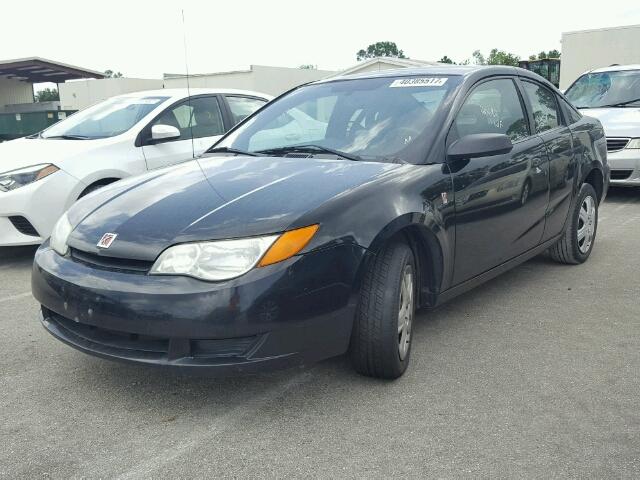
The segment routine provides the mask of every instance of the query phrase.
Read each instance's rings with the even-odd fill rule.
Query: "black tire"
[[[585,262],[589,257],[593,249],[595,242],[597,230],[598,214],[598,199],[597,194],[592,184],[584,183],[580,190],[575,204],[568,220],[568,224],[565,233],[557,243],[548,250],[552,259],[560,263],[567,264],[580,264]],[[581,248],[581,244],[578,239],[578,230],[582,224],[580,217],[580,212],[588,196],[590,197],[595,209],[592,221],[592,233],[588,248]]]
[[[375,257],[365,273],[351,339],[350,354],[355,369],[363,375],[380,378],[393,379],[400,377],[406,370],[410,358],[412,335],[411,328],[415,314],[416,296],[417,289],[415,260],[411,249],[406,243],[399,241],[389,245]],[[400,347],[401,335],[399,331],[400,323],[401,291],[406,282],[407,272],[411,272],[411,287],[404,290],[411,291],[410,308],[404,309],[410,315],[407,328],[409,333],[404,342],[405,347]],[[404,358],[400,357],[404,352]]]

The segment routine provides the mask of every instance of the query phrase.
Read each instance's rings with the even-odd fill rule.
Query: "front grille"
[[[630,140],[630,138],[621,138],[607,137],[606,141],[607,141],[607,152],[613,152],[622,150],[626,147]]]
[[[109,349],[111,353],[121,354],[130,358],[162,358],[171,357],[176,354],[176,358],[187,357],[209,359],[235,357],[246,358],[254,349],[260,337],[255,336],[220,339],[187,339],[163,337],[116,331],[73,321],[42,307],[43,316],[49,321],[53,322],[75,337],[91,344],[100,350]],[[175,349],[176,344],[183,348],[179,350]]]
[[[39,235],[34,227],[25,217],[19,216],[10,216],[9,219],[15,228],[21,233],[25,235],[38,237]]]
[[[86,252],[71,247],[70,252],[73,259],[82,263],[101,269],[145,274],[150,270],[154,262],[139,260],[104,256]]]
[[[629,170],[625,170],[619,169],[621,170],[611,170],[610,177],[611,180],[623,180],[628,179],[631,175],[633,171],[634,170],[627,169]]]

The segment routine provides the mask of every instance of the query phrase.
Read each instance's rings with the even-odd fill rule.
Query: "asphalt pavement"
[[[542,255],[417,319],[411,365],[404,377],[391,383],[362,377],[353,372],[345,356],[307,367],[260,375],[221,379],[181,375],[163,370],[114,363],[84,355],[53,339],[36,321],[38,306],[30,294],[30,271],[34,248],[0,248],[0,478],[386,478],[392,477],[480,478],[640,478],[640,190],[613,191],[601,209],[596,246],[587,264],[576,266],[557,265]]]

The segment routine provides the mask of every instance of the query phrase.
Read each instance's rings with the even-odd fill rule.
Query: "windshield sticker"
[[[397,79],[392,82],[389,87],[391,88],[406,87],[420,87],[424,86],[431,87],[437,87],[442,86],[446,83],[447,79],[446,77],[420,77],[418,78],[409,78]]]
[[[161,99],[157,98],[153,98],[149,98],[137,99],[134,103],[137,105],[155,105],[161,102]]]

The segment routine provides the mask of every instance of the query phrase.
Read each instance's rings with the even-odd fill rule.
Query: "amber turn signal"
[[[41,170],[38,173],[35,179],[35,180],[39,180],[59,170],[57,166],[51,164],[45,167]]]
[[[299,253],[309,242],[315,234],[319,227],[317,224],[285,232],[276,240],[263,257],[259,263],[259,267],[270,265],[287,259]]]

